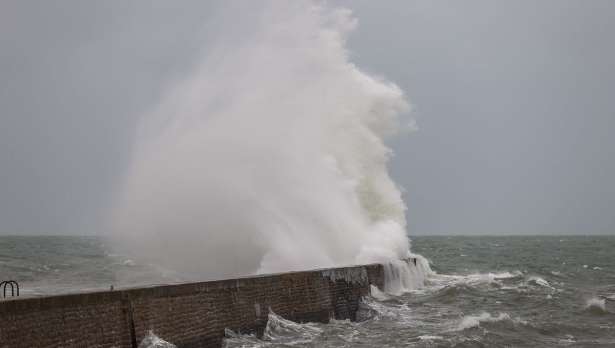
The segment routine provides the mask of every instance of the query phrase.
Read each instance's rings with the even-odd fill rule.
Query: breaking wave
[[[230,330],[225,331],[224,347],[230,348],[233,347],[265,347],[272,344],[293,345],[308,344],[324,332],[316,324],[310,323],[297,323],[283,318],[270,310],[268,316],[268,320],[261,339],[258,338],[254,335],[244,335],[238,334]]]
[[[512,319],[508,313],[500,313],[496,316],[492,316],[489,312],[483,312],[478,315],[469,316],[465,316],[462,318],[457,326],[456,330],[459,331],[477,327],[480,327],[481,323],[491,323],[505,321],[510,322],[514,324],[519,323],[526,323],[520,319]]]
[[[603,298],[598,298],[594,297],[589,299],[588,299],[585,304],[585,308],[584,309],[588,312],[595,314],[604,314],[608,313],[606,307],[606,300]]]
[[[222,26],[207,51],[185,80],[169,88],[159,104],[143,117],[135,137],[133,155],[110,218],[112,237],[118,247],[138,258],[202,278],[213,278],[395,260],[410,256],[405,217],[406,208],[399,189],[389,176],[387,165],[392,153],[383,140],[402,129],[400,115],[409,109],[403,92],[394,84],[364,72],[349,60],[345,42],[358,23],[349,10],[304,1],[271,3],[259,9],[259,17],[222,9],[219,14],[233,30]],[[396,292],[416,288],[421,280],[410,280],[416,270],[389,268],[393,281],[389,290]]]

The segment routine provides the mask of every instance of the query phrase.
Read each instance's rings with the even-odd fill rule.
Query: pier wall
[[[0,348],[68,347],[99,348],[136,348],[150,329],[160,337],[182,348],[203,347],[220,347],[226,328],[242,333],[262,331],[266,324],[269,309],[285,318],[299,322],[311,321],[328,322],[330,318],[354,320],[361,297],[368,295],[370,284],[383,288],[384,282],[384,270],[382,265],[369,265],[275,274],[224,280],[159,286],[121,290],[6,300],[0,302]]]

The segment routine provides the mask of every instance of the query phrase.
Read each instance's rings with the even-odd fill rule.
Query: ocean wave
[[[357,315],[357,319],[360,321],[372,320],[377,321],[381,319],[391,319],[400,323],[413,323],[414,321],[411,310],[407,303],[402,303],[398,305],[390,303],[384,303],[371,298],[364,298],[360,305]]]
[[[445,286],[436,290],[428,296],[428,301],[436,301],[445,303],[449,303],[459,301],[459,296],[464,294],[471,295],[479,296],[479,290],[476,288],[467,284],[461,283],[456,283]]]
[[[227,328],[224,332],[225,333],[225,337],[223,341],[222,347],[227,348],[257,348],[269,346],[270,344],[269,342],[265,342],[259,339],[253,334],[241,334],[231,330]]]
[[[550,283],[543,278],[542,278],[538,276],[532,276],[527,279],[527,283],[532,285],[536,285],[551,289],[555,289],[554,287],[550,285]]]
[[[275,314],[274,312],[270,310],[266,327],[263,334],[263,340],[270,341],[277,341],[292,338],[295,343],[302,342],[310,342],[318,335],[322,334],[322,330],[311,323],[300,324],[284,318]]]
[[[504,312],[500,313],[496,316],[492,316],[489,312],[483,312],[478,315],[468,316],[464,316],[458,323],[454,331],[461,331],[472,328],[476,327],[480,327],[481,323],[490,323],[506,321],[515,324],[520,323],[525,324],[526,322],[518,318],[512,319],[509,314]]]
[[[606,308],[606,299],[602,298],[593,297],[593,298],[588,299],[585,304],[585,311],[595,314],[604,314],[608,313],[608,312]]]
[[[443,338],[442,336],[430,335],[422,335],[417,337],[421,340],[427,341],[438,340],[442,340]]]
[[[311,343],[324,332],[313,323],[298,323],[284,318],[276,314],[270,310],[267,323],[262,338],[258,338],[253,334],[243,334],[237,333],[229,329],[225,329],[225,338],[222,346],[226,348],[241,347],[243,348],[248,347],[254,348],[263,347],[267,347],[278,344],[286,346],[290,346]]]
[[[476,287],[485,285],[494,286],[499,288],[503,287],[503,281],[509,280],[522,277],[523,273],[519,271],[508,272],[508,271],[493,273],[492,272],[486,273],[476,273],[465,275],[446,275],[438,274],[432,275],[429,279],[428,284],[432,285],[432,290],[439,290],[443,288],[449,288],[463,286]]]

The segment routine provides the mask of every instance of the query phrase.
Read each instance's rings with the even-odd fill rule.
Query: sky
[[[409,234],[615,234],[615,106],[612,99],[615,86],[614,1],[524,0],[414,1],[360,1],[330,1],[329,5],[350,7],[360,23],[348,42],[351,60],[364,70],[395,82],[406,92],[418,130],[399,135],[388,142],[395,153],[390,165],[393,178],[404,189]],[[213,2],[119,1],[91,2],[62,0],[51,2],[2,1],[0,11],[0,234],[88,234],[100,232],[102,213],[110,203],[118,182],[125,173],[139,116],[155,107],[168,86],[183,79],[206,50],[215,28],[220,26],[219,4]],[[257,2],[231,4],[237,11],[259,11]]]

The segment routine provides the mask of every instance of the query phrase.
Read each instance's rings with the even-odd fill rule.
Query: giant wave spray
[[[184,272],[210,278],[371,262],[386,262],[410,256],[410,246],[406,231],[405,208],[400,191],[388,174],[387,165],[392,153],[383,140],[400,130],[400,116],[410,108],[401,90],[394,84],[366,73],[350,62],[345,40],[358,23],[349,10],[302,2],[277,2],[264,7],[258,15],[250,17],[250,30],[227,37],[220,35],[186,79],[168,89],[160,104],[142,118],[136,137],[133,157],[111,217],[113,239],[139,257]]]

